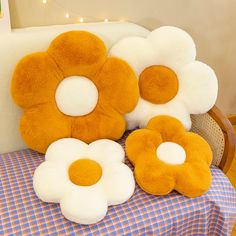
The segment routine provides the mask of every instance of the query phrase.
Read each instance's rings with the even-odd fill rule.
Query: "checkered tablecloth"
[[[160,197],[152,196],[145,193],[137,185],[135,193],[131,199],[124,204],[116,206],[109,207],[107,216],[100,222],[96,224],[87,226],[73,223],[65,219],[62,215],[58,204],[49,203],[45,203],[39,200],[34,193],[32,185],[32,179],[34,171],[39,164],[44,161],[44,156],[28,149],[20,151],[6,154],[0,156],[0,235],[79,235],[169,235],[202,235],[229,235],[236,217],[236,193],[226,176],[217,167],[211,167],[213,178],[213,182],[209,191],[204,195],[198,198],[193,199],[182,196],[174,192],[166,196]]]

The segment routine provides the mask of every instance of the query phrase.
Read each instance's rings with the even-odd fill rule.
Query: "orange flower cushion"
[[[168,116],[158,116],[151,119],[145,129],[136,130],[129,135],[126,141],[126,149],[128,157],[131,162],[135,167],[134,171],[136,180],[140,187],[147,193],[155,195],[165,195],[175,190],[184,195],[190,197],[197,197],[203,194],[209,189],[211,182],[211,174],[209,166],[210,166],[212,159],[212,152],[208,143],[200,136],[191,132],[186,132],[183,125],[175,118]]]
[[[79,139],[85,142],[89,143],[95,140],[105,138],[115,140],[119,139],[123,134],[126,128],[124,115],[133,110],[138,100],[138,87],[137,80],[134,73],[128,64],[123,60],[112,57],[107,57],[107,52],[103,41],[96,36],[88,32],[82,31],[71,31],[62,34],[53,40],[46,52],[40,52],[31,54],[25,57],[18,63],[13,76],[11,88],[13,98],[17,105],[24,109],[24,113],[20,122],[20,132],[26,144],[31,148],[39,152],[44,153],[49,145],[53,142],[62,138],[71,137]]]

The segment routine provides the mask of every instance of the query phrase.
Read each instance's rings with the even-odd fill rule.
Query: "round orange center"
[[[92,160],[88,159],[81,159],[76,161],[71,164],[68,171],[69,177],[72,182],[77,185],[84,186],[89,186],[94,184],[98,182],[102,175],[102,169],[100,165],[96,162]]]
[[[140,76],[139,81],[140,94],[144,99],[156,104],[161,104],[166,103],[176,96],[176,95],[178,91],[178,80],[177,76],[174,71],[167,67],[158,65],[154,65],[144,69]]]

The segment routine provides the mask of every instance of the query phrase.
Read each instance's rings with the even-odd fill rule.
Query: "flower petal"
[[[147,124],[150,119],[156,116],[161,115],[167,115],[175,117],[181,121],[188,131],[191,127],[191,120],[190,115],[188,111],[185,107],[183,103],[180,102],[178,98],[175,98],[169,102],[165,104],[154,104],[147,101],[141,98],[140,98],[138,103],[135,109],[130,113],[126,114],[126,119],[128,123],[128,129],[133,129],[137,127],[141,128],[146,127]]]
[[[55,104],[42,104],[33,108],[26,110],[20,122],[20,128],[21,134],[24,140],[28,147],[41,153],[45,153],[49,145],[53,142],[61,138],[71,137],[71,118],[60,113],[57,108]]]
[[[129,199],[132,195],[134,191],[135,187],[135,183],[133,174],[130,168],[126,165],[122,163],[110,163],[108,164],[103,166],[103,176],[101,180],[101,184],[104,191],[108,199],[108,205],[115,205],[123,203]]]
[[[177,177],[175,189],[182,194],[189,197],[196,197],[200,196],[206,192],[209,188],[211,183],[211,174],[210,169],[208,165],[202,161],[201,162],[189,163],[184,164],[181,169],[178,173],[176,177]]]
[[[41,104],[50,101],[54,100],[55,93],[57,86],[62,79],[63,81],[63,76],[54,61],[50,57],[47,53],[34,53],[23,58],[18,64],[15,70],[12,81],[11,87],[11,91],[13,98],[17,104],[23,108],[28,108],[34,105]]]
[[[106,214],[108,206],[107,205],[107,201],[104,195],[100,193],[100,192],[93,188],[77,188],[76,190],[68,192],[66,195],[64,195],[60,202],[61,209],[62,213],[65,217],[66,218],[71,221],[82,224],[91,224],[96,223],[104,218]]]
[[[194,114],[204,113],[212,108],[216,101],[218,89],[218,84],[216,76],[213,70],[207,65],[199,61],[195,61],[185,66],[180,70],[178,74],[179,82],[179,94],[188,109],[189,113]]]
[[[81,75],[89,77],[95,74],[100,67],[106,60],[106,48],[102,40],[93,34],[85,31],[71,31],[59,35],[56,39],[53,40],[48,50],[48,52],[53,58],[62,71],[65,77],[76,75]]]
[[[130,160],[132,164],[135,164],[135,162],[139,157],[146,158],[146,153],[147,153],[151,152],[156,153],[156,149],[162,141],[162,139],[161,135],[157,132],[152,130],[144,129],[139,129],[141,130],[136,130],[131,133],[126,140],[126,150],[129,161]]]
[[[199,135],[191,132],[187,132],[180,136],[174,136],[172,139],[173,142],[175,142],[180,145],[185,149],[186,155],[186,162],[190,163],[203,161],[207,163],[209,167],[210,163],[211,164],[213,156],[210,146],[205,139],[204,139]]]
[[[131,66],[138,76],[139,76],[144,69],[149,66],[158,64],[157,57],[154,48],[153,48],[151,43],[144,38],[138,37],[128,37],[123,39],[122,39],[117,43],[110,49],[110,55],[113,56],[120,58],[128,62],[130,66]]]
[[[147,128],[153,130],[154,130],[160,133],[162,138],[163,138],[163,141],[172,141],[172,138],[177,135],[181,135],[185,133],[185,131],[184,127],[180,121],[174,117],[168,116],[162,115],[164,116],[157,116],[151,119],[148,123]]]
[[[95,83],[98,87],[100,99],[101,102],[107,102],[116,110],[121,114],[129,112],[133,110],[138,100],[139,95],[139,91],[137,79],[135,75],[129,65],[124,61],[117,58],[109,58],[105,63],[97,75],[95,79]]]
[[[141,158],[138,159],[136,164],[135,167],[135,174],[136,180],[139,186],[146,192],[150,194],[157,195],[165,195],[169,193],[174,189],[175,183],[175,169],[171,165],[167,165],[163,162],[159,160],[158,159],[156,155],[152,153],[148,153],[145,155],[149,155],[149,158],[145,157]]]
[[[192,61],[195,60],[196,54],[196,50],[194,42],[190,35],[184,31],[178,28],[169,26],[164,26],[157,29],[151,32],[147,39],[151,42],[153,46],[156,50],[159,58],[159,65],[163,65],[172,68],[170,69],[178,70],[179,68]]]
[[[186,109],[185,105],[181,102],[180,102],[178,98],[175,98],[167,104],[166,103],[165,111],[162,113],[176,118],[183,124],[183,125],[186,130],[190,130],[192,123],[189,111]]]
[[[45,156],[45,160],[56,163],[61,163],[65,166],[68,166],[73,162],[79,159],[84,158],[88,158],[88,145],[85,143],[77,139],[71,138],[64,138],[56,141],[51,144],[48,148]]]
[[[110,105],[103,102],[101,105],[99,102],[96,108],[92,113],[81,117],[77,117],[73,119],[72,126],[72,137],[77,138],[87,143],[92,142],[96,140],[105,138],[113,140],[118,140],[122,136],[125,131],[126,124],[124,118],[116,111],[110,107]]]
[[[140,97],[136,106],[133,111],[127,114],[126,115],[125,117],[127,122],[127,126],[128,130],[132,130],[138,128],[145,128],[150,118],[152,118],[151,109],[152,104],[149,102],[145,100]]]
[[[112,162],[120,163],[124,162],[124,160],[125,154],[123,149],[120,144],[117,143],[113,141],[106,139],[101,139],[93,142],[89,145],[88,156],[96,161],[106,164]]]
[[[33,184],[36,194],[42,201],[59,203],[61,198],[65,192],[67,176],[67,171],[65,167],[57,165],[54,164],[56,163],[47,162],[43,162],[35,171],[33,178]]]

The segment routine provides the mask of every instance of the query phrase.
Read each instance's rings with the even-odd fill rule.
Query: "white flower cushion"
[[[131,197],[135,188],[135,183],[133,174],[129,167],[123,163],[125,154],[121,146],[116,142],[104,139],[93,142],[89,145],[77,139],[71,138],[65,138],[57,141],[51,144],[46,152],[45,161],[35,171],[33,179],[33,183],[36,194],[42,201],[49,202],[60,203],[62,213],[67,219],[77,223],[86,224],[90,224],[95,223],[101,220],[105,217],[109,205],[115,205],[123,203]],[[100,166],[101,172],[100,178],[96,183],[80,185],[72,181],[70,169],[73,163],[80,162],[85,159]],[[90,181],[89,177],[94,175],[94,173],[89,173],[89,169],[83,168],[80,173],[73,173],[81,175],[86,178],[82,181]],[[77,175],[76,179],[80,181]]]
[[[123,38],[110,49],[110,54],[125,60],[131,65],[136,74],[140,84],[140,78],[145,70],[154,66],[163,66],[164,69],[168,69],[176,79],[175,89],[172,81],[169,85],[157,84],[158,88],[162,94],[152,89],[155,85],[153,80],[140,89],[140,98],[136,107],[132,112],[127,114],[126,117],[128,124],[128,129],[133,129],[137,127],[145,127],[150,119],[157,115],[168,115],[173,116],[180,120],[184,125],[186,129],[190,129],[191,123],[190,114],[197,114],[204,113],[211,109],[215,103],[217,96],[218,88],[218,84],[216,76],[214,72],[208,65],[196,60],[196,49],[192,37],[184,31],[176,27],[164,26],[152,31],[146,38],[138,37],[131,37]],[[176,93],[164,102],[154,102],[142,95],[142,88],[147,93],[156,99],[167,94],[164,93],[166,89],[176,90]],[[168,86],[172,86],[170,89]]]

